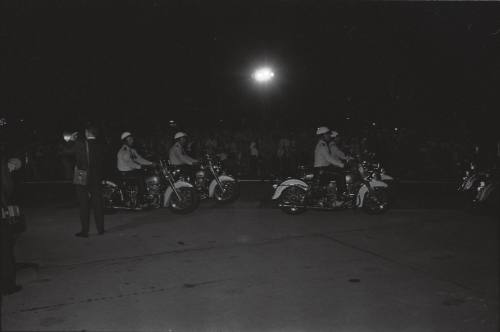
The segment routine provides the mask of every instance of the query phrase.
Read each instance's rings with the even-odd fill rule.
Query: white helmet
[[[338,132],[332,130],[331,133],[331,137],[334,138],[338,136],[339,135]]]
[[[321,135],[329,132],[331,130],[327,127],[322,126],[322,127],[317,128],[316,135]]]
[[[131,136],[133,135],[129,132],[123,132],[121,135],[121,140],[123,140],[130,136]]]
[[[178,139],[183,137],[187,137],[188,135],[186,133],[182,132],[178,132],[174,135],[174,139]]]

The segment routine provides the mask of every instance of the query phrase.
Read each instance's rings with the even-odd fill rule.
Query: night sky
[[[271,1],[266,5],[253,5],[249,2],[206,4],[202,1],[119,1],[114,3],[97,1],[6,1],[1,16],[2,116],[23,118],[39,123],[71,123],[88,119],[123,119],[132,123],[162,122],[174,118],[179,121],[202,123],[222,118],[230,122],[245,118],[253,119],[263,114],[269,118],[285,119],[283,123],[312,125],[347,117],[373,119],[383,124],[415,127],[430,126],[440,127],[465,121],[469,126],[488,125],[499,109],[500,67],[500,5],[495,3],[341,3],[306,1]],[[267,63],[275,68],[277,79],[268,88],[257,87],[251,80],[252,67]]]

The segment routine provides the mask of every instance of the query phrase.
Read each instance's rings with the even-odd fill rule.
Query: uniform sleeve
[[[336,158],[333,157],[329,152],[327,148],[322,148],[324,149],[320,149],[320,153],[324,159],[328,161],[331,164],[335,166],[342,167],[345,165],[342,162]]]
[[[152,165],[152,162],[145,159],[136,152],[138,151],[135,151],[136,159],[135,157],[135,162],[141,165]]]
[[[191,165],[196,162],[197,162],[197,160],[185,154],[183,154],[177,149],[176,148],[176,153],[178,158],[185,164]]]
[[[347,157],[337,146],[333,145],[332,147],[331,145],[332,155],[336,156],[341,159],[347,159]]]

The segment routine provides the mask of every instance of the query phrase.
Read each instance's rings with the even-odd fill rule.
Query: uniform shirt
[[[332,165],[340,167],[344,167],[342,162],[331,155],[330,152],[328,145],[324,140],[319,140],[317,144],[315,149],[314,160],[314,167],[324,167]]]
[[[186,154],[180,142],[177,142],[170,148],[169,153],[169,159],[171,164],[174,165],[191,165],[196,162],[197,162],[197,160],[190,157]]]
[[[330,153],[334,158],[341,160],[343,159],[343,160],[347,159],[347,157],[344,152],[341,151],[335,143],[334,141],[330,141],[329,143]]]
[[[130,171],[138,169],[141,169],[141,165],[151,165],[152,163],[139,155],[136,150],[132,148],[127,145],[123,145],[121,149],[118,151],[117,158],[117,166],[118,170],[123,172]]]

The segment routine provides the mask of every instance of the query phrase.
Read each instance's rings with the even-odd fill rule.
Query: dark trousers
[[[16,285],[16,265],[14,251],[16,237],[10,230],[10,228],[6,225],[2,224],[1,228],[1,289],[2,293],[6,293]]]
[[[337,185],[338,191],[341,193],[346,191],[345,175],[342,169],[334,166],[329,166],[325,167],[315,167],[315,176],[318,176],[320,185],[325,186],[332,180],[335,180]]]
[[[76,189],[80,210],[81,232],[88,234],[89,230],[90,210],[92,209],[94,212],[94,216],[97,232],[104,232],[104,214],[103,210],[102,189],[101,185],[97,183],[94,184],[90,184],[86,186],[76,185]]]

